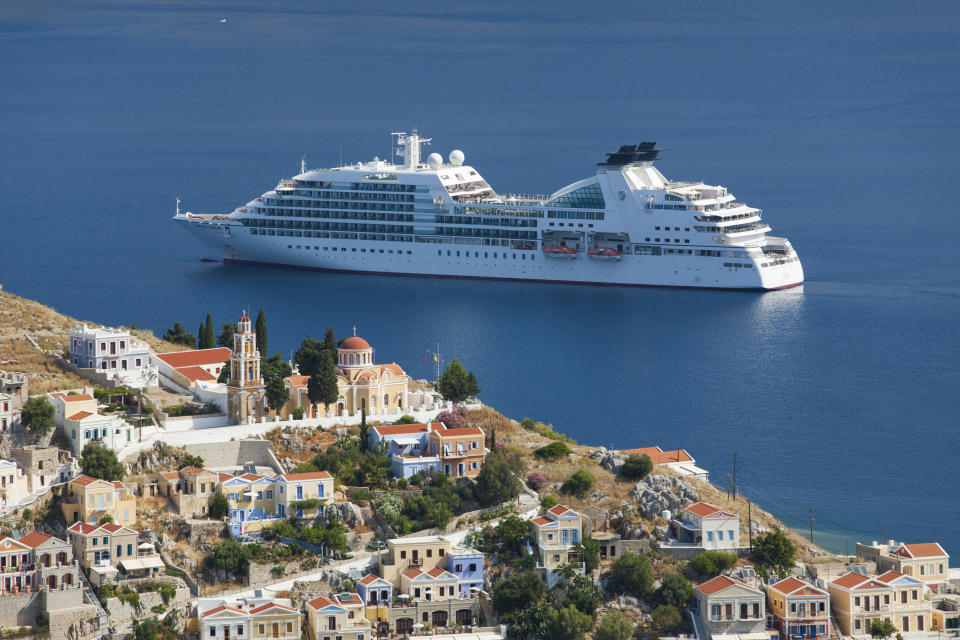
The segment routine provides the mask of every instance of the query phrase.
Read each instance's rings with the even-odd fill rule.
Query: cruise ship
[[[276,187],[225,215],[181,212],[179,198],[174,220],[215,250],[224,262],[272,265],[345,272],[592,284],[770,290],[797,286],[804,280],[799,256],[786,238],[771,236],[759,209],[738,201],[725,187],[686,181],[669,181],[654,165],[660,151],[653,142],[622,146],[597,165],[594,174],[548,195],[498,194],[456,149],[446,158],[432,152],[421,162],[421,146],[431,141],[414,133],[392,133],[402,163],[380,159],[327,169],[307,170],[302,160],[300,175],[281,179]]]

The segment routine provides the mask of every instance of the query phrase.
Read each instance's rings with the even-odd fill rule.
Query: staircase
[[[707,635],[703,627],[702,621],[696,613],[693,610],[689,609],[687,611],[691,618],[692,623],[696,640],[707,640]]]

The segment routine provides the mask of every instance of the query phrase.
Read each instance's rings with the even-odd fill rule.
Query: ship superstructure
[[[445,161],[437,152],[420,161],[421,144],[428,141],[415,132],[395,134],[402,165],[379,159],[335,168],[308,170],[301,163],[301,173],[228,214],[200,215],[178,210],[174,219],[220,253],[225,262],[257,263],[316,269],[400,275],[526,280],[591,284],[754,289],[780,289],[803,283],[802,265],[788,239],[770,236],[760,210],[737,201],[725,187],[696,182],[672,182],[653,165],[661,149],[651,142],[623,146],[598,165],[595,174],[548,195],[498,195],[457,149]]]

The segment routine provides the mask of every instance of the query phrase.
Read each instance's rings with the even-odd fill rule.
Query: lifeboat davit
[[[543,252],[546,257],[559,258],[565,258],[570,259],[575,258],[577,251],[573,248],[560,245],[553,245],[555,246],[544,247]]]
[[[620,260],[621,256],[621,252],[608,247],[600,248],[599,247],[588,250],[588,258],[599,260]]]

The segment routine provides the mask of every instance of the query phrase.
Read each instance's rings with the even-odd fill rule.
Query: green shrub
[[[588,471],[581,469],[569,477],[561,486],[561,492],[565,495],[574,495],[580,498],[584,498],[589,494],[593,487],[594,483],[594,478]]]
[[[620,475],[632,479],[638,480],[644,478],[652,472],[654,466],[650,457],[645,454],[641,455],[630,455],[623,464],[620,471]]]
[[[396,487],[400,490],[404,490],[408,488],[408,483],[406,478],[399,478],[396,483]]]
[[[690,566],[699,574],[705,577],[712,577],[718,575],[724,570],[732,566],[736,562],[737,558],[735,554],[716,551],[704,551],[693,558],[690,562]]]
[[[292,419],[296,420],[300,420],[304,418],[305,413],[303,407],[297,407],[292,413]]]
[[[556,441],[537,449],[533,453],[534,457],[541,460],[550,461],[564,457],[572,453],[572,451],[565,443],[558,441]]]
[[[542,508],[548,510],[560,503],[553,495],[549,494],[544,496],[541,500],[541,504]]]

